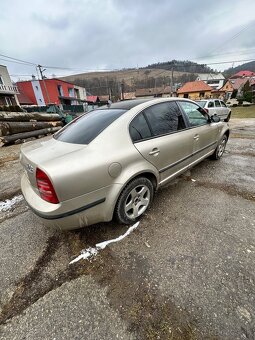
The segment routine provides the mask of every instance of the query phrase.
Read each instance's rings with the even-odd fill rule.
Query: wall
[[[11,102],[10,104],[15,105],[19,105],[19,102],[16,94],[15,93],[15,92],[10,91],[10,93],[0,93],[1,99],[1,105],[7,105],[5,97],[8,97]],[[3,65],[0,65],[0,75],[5,86],[13,86],[7,67]]]
[[[79,92],[79,99],[83,100],[87,100],[86,89],[82,87],[75,85],[74,84],[74,89],[77,89]]]
[[[60,103],[69,105],[72,104],[77,104],[73,97],[75,96],[74,89],[74,85],[58,79],[44,79],[44,81],[42,80],[23,81],[17,83],[19,90],[28,96],[27,97],[34,103],[32,104],[42,106],[50,104],[51,103],[59,105]],[[75,87],[79,89],[80,99],[86,100],[86,90],[81,87]],[[67,97],[64,99],[59,99],[58,85],[62,86],[62,97]],[[69,93],[68,89],[72,89],[72,94],[73,92],[72,98],[69,99]]]
[[[45,102],[41,88],[39,80],[34,80],[31,82],[34,94],[36,98],[37,104],[39,106],[45,106]]]
[[[193,93],[189,93],[188,99],[194,100],[198,100],[202,98],[203,97],[198,96],[200,95],[200,92],[191,92]],[[206,93],[205,94],[203,98],[208,99],[206,98],[211,98],[212,96],[211,91],[200,91],[202,92]],[[177,95],[179,96],[177,97],[184,98],[184,94],[182,93]]]
[[[33,105],[37,105],[37,100],[35,96],[31,81],[20,81],[22,82],[17,82],[17,85],[20,92],[22,92],[32,101]]]
[[[47,104],[50,103],[60,104],[61,102],[59,98],[58,87],[59,84],[62,88],[64,98],[65,97],[69,97],[68,88],[74,88],[74,85],[57,79],[45,79],[44,82],[48,92],[49,98],[49,100],[48,100],[46,91],[42,80],[40,80],[41,87],[42,91],[45,101]]]
[[[11,86],[13,85],[10,77],[6,66],[2,65],[0,65],[0,76],[2,77],[4,84],[4,85]]]

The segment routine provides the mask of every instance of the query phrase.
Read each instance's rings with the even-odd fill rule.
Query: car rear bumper
[[[114,207],[115,198],[121,188],[119,184],[114,184],[72,199],[56,204],[49,203],[43,200],[31,185],[25,173],[21,179],[21,190],[28,205],[35,214],[40,217],[45,225],[55,229],[68,230],[80,228],[100,222],[110,221],[112,218]]]

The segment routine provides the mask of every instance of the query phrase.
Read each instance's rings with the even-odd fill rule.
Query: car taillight
[[[209,110],[206,108],[204,108],[204,111],[207,113],[209,113]]]
[[[36,171],[36,180],[38,189],[40,193],[41,198],[51,203],[55,204],[59,203],[55,190],[49,178],[46,173],[41,170],[42,169],[37,168]]]

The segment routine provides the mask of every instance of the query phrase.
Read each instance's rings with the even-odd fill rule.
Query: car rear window
[[[206,101],[196,101],[198,105],[200,105],[203,109],[205,107],[206,103]]]
[[[78,144],[88,144],[95,138],[107,127],[115,120],[127,111],[126,110],[120,109],[99,109],[90,112],[81,116],[74,120],[69,124],[54,135],[54,139],[64,142]]]

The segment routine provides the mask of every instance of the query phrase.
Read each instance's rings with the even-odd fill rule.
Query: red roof
[[[232,76],[231,78],[242,77],[250,77],[255,76],[255,73],[251,71],[247,70],[243,71],[240,71]]]
[[[248,80],[249,79],[243,78],[238,78],[236,79],[230,79],[230,81],[234,89],[237,90],[243,86]]]
[[[90,95],[91,96],[87,96],[87,101],[95,103],[95,102],[100,101],[98,96]]]
[[[195,81],[191,82],[188,82],[183,85],[180,89],[178,89],[177,93],[184,93],[199,92],[208,91],[212,91],[212,87],[211,87],[208,85],[203,81]]]

